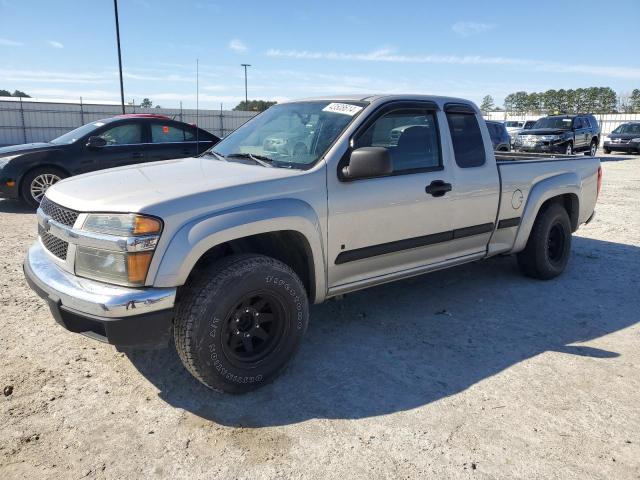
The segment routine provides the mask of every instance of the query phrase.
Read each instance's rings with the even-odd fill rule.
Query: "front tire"
[[[23,201],[32,208],[37,209],[47,189],[59,181],[69,176],[64,171],[51,167],[45,167],[43,168],[35,169],[27,173],[21,182],[20,195]]]
[[[564,207],[558,204],[551,204],[538,214],[531,231],[525,249],[516,255],[521,272],[527,276],[539,279],[546,280],[556,277],[564,271],[569,259],[571,247],[571,225],[569,217]]]
[[[605,147],[603,150],[605,154],[610,154],[611,152],[611,150]]]
[[[565,150],[565,155],[573,155],[573,145],[570,141],[569,143],[567,143]]]
[[[174,335],[176,348],[182,362],[189,372],[201,382],[212,389],[230,393],[244,393],[263,386],[276,378],[296,352],[308,325],[308,301],[304,286],[293,270],[281,262],[269,257],[258,255],[231,255],[216,262],[186,287],[179,301],[174,322]]]

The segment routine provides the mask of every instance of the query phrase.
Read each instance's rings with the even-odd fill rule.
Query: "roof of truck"
[[[308,101],[339,101],[372,102],[380,100],[414,100],[433,101],[440,104],[447,103],[461,103],[475,105],[472,101],[463,98],[418,94],[348,94],[344,95],[336,95],[313,97],[291,100],[285,103]]]

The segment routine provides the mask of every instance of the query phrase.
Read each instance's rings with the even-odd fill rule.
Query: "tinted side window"
[[[463,113],[452,113],[447,113],[447,117],[453,145],[456,163],[460,168],[480,167],[486,162],[484,144],[478,122],[475,115]]]
[[[142,127],[138,124],[124,124],[126,125],[121,125],[111,128],[99,135],[101,137],[105,139],[108,145],[142,144]]]
[[[576,117],[574,121],[574,129],[579,129],[584,128],[583,125],[582,119],[580,117]]]
[[[591,128],[592,126],[588,117],[585,117],[583,118],[584,128]]]
[[[395,172],[436,167],[440,165],[440,151],[435,117],[433,113],[415,110],[398,110],[387,113],[376,120],[355,142],[355,148],[373,146],[386,147],[390,152]]]
[[[181,128],[173,126],[164,125],[160,124],[151,124],[151,143],[158,143],[183,142],[185,139],[185,131]]]

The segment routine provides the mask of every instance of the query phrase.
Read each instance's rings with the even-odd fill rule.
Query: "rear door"
[[[209,137],[199,138],[198,132],[196,128],[191,126],[169,121],[164,122],[155,120],[150,123],[150,142],[148,156],[150,161],[153,161],[194,156],[198,154],[198,143],[200,146],[200,153],[214,144],[209,139]]]

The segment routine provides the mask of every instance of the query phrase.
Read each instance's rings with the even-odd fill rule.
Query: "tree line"
[[[0,89],[0,97],[15,97],[28,98],[32,98],[27,94],[19,90],[14,90],[13,94],[7,90],[3,89]]]
[[[549,90],[542,92],[528,92],[522,91],[511,93],[505,97],[504,108],[496,107],[493,99],[489,94],[483,98],[480,109],[484,112],[497,111],[504,111],[517,114],[590,113],[640,113],[640,89],[635,89],[630,93],[617,93],[608,87],[590,87],[588,88]]]

